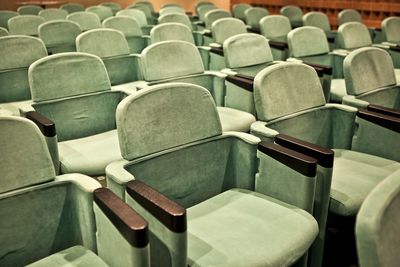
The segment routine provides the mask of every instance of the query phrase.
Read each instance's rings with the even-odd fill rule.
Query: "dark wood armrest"
[[[360,110],[357,112],[357,116],[368,121],[394,131],[400,133],[400,118],[395,117],[386,115],[385,114],[369,111],[364,110]]]
[[[212,32],[204,32],[203,35],[207,37],[212,38],[213,37]]]
[[[334,43],[335,42],[335,38],[330,36],[328,38],[327,36],[327,41],[330,43]]]
[[[224,52],[222,46],[221,48],[217,47],[211,47],[210,52],[213,53],[217,54],[223,57],[224,56]]]
[[[303,154],[282,146],[271,143],[261,142],[258,146],[258,150],[263,153],[271,157],[294,170],[306,176],[311,177],[316,177],[317,160],[314,158]]]
[[[303,63],[308,65],[312,67],[318,71],[322,71],[324,75],[325,74],[328,75],[332,75],[333,71],[332,67],[320,64],[305,62],[303,62]]]
[[[148,231],[148,224],[143,218],[124,202],[111,191],[106,188],[99,188],[94,191],[94,201],[121,234],[132,246],[140,248],[147,246],[149,242]]]
[[[188,15],[190,20],[193,22],[196,21],[200,20],[198,19],[200,18],[196,15]]]
[[[334,151],[330,149],[321,147],[317,145],[298,139],[293,137],[282,134],[278,134],[275,139],[275,142],[280,145],[311,157],[316,159],[318,162],[318,164],[326,168],[332,168],[334,160]]]
[[[254,77],[252,80],[245,78],[241,77],[238,73],[238,75],[230,75],[226,77],[226,80],[246,90],[250,92],[253,92]]]
[[[169,199],[163,195],[144,183],[137,180],[132,181],[128,182],[126,190],[131,197],[169,229],[176,233],[182,233],[187,230],[186,209],[182,207],[175,202]]]
[[[400,110],[389,108],[388,108],[382,106],[370,104],[369,106],[368,104],[367,110],[370,111],[383,114],[386,115],[398,118],[400,118]]]
[[[389,50],[397,52],[400,52],[400,46],[398,45],[396,46],[391,46],[390,45]]]
[[[192,16],[193,14],[193,12],[191,11],[185,11],[185,14],[189,16]]]
[[[247,30],[247,31],[252,33],[261,34],[261,32],[259,28],[249,27]]]
[[[39,113],[35,111],[31,111],[26,113],[26,118],[30,119],[31,120],[37,125],[44,136],[49,137],[53,137],[57,134],[56,133],[55,123],[46,117]]]
[[[381,32],[383,30],[380,28],[374,28],[375,31]]]
[[[269,40],[269,44],[271,48],[274,48],[278,50],[285,51],[283,50],[288,49],[288,44],[285,42]]]
[[[198,22],[197,25],[200,26],[205,27],[205,22]]]

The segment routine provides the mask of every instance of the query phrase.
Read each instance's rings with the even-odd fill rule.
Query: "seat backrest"
[[[348,22],[341,25],[338,29],[338,47],[345,49],[353,49],[361,47],[368,46],[372,45],[372,41],[367,27],[363,24],[359,22]]]
[[[376,89],[388,86],[392,86],[396,84],[396,80],[393,63],[390,55],[383,49],[371,47],[364,47],[351,52],[344,60],[343,67],[347,93],[351,95],[357,95]]]
[[[223,47],[224,55],[226,61],[227,67],[232,68],[237,68],[272,62],[273,58],[267,39],[261,35],[249,33],[245,33],[230,37],[223,43]]]
[[[18,15],[20,16],[13,17],[8,20],[8,23],[9,33],[13,35],[23,35],[38,36],[38,29],[39,25],[46,21],[45,20],[45,19],[39,16],[35,15]]]
[[[212,30],[211,29],[212,23],[217,20],[221,18],[231,17],[231,14],[227,11],[221,9],[217,9],[215,10],[211,10],[206,13],[204,18],[206,29]]]
[[[245,19],[245,11],[253,6],[249,5],[251,4],[244,3],[240,3],[238,4],[234,4],[232,8],[232,13],[234,18],[240,19],[244,21]]]
[[[219,116],[212,98],[209,92],[204,88],[196,85],[183,83],[171,83],[152,86],[151,89],[143,89],[136,94],[126,98],[118,105],[117,114],[117,126],[121,152],[124,159],[130,160],[154,153],[197,141],[216,136],[221,135],[222,131]],[[182,127],[175,127],[178,125],[182,125]],[[142,138],[146,136],[151,138]]]
[[[6,28],[0,27],[0,37],[7,36],[9,35],[8,30]]]
[[[400,17],[390,17],[386,18],[382,21],[381,26],[385,39],[385,40],[389,42],[400,43],[400,30],[399,32],[400,26]]]
[[[163,41],[175,40],[184,41],[194,44],[194,40],[192,32],[188,27],[182,24],[178,23],[163,23],[152,28],[151,32],[150,33],[151,43],[155,43]]]
[[[78,24],[72,21],[64,20],[55,20],[53,21],[49,21],[44,23],[40,25],[38,30],[40,39],[45,43],[46,47],[50,47],[58,45],[75,45],[75,39],[81,32],[80,28]]]
[[[269,13],[267,9],[258,7],[253,7],[255,8],[250,8],[245,11],[245,18],[246,24],[250,26],[255,28],[259,28],[259,23],[262,18],[268,15],[269,15]]]
[[[45,9],[39,12],[39,16],[43,17],[46,21],[57,20],[66,19],[68,13],[66,10],[54,8],[48,8],[50,9]]]
[[[301,8],[297,6],[289,5],[287,6],[285,6],[280,9],[280,14],[284,16],[288,17],[291,22],[294,21],[300,21],[302,20],[303,12]]]
[[[170,6],[166,7],[163,7],[159,12],[160,16],[173,13],[178,13],[185,14],[185,10],[181,7],[175,6]]]
[[[122,32],[126,37],[137,36],[142,36],[142,31],[140,26],[136,19],[132,18],[133,17],[121,16],[114,16],[116,17],[111,17],[104,20],[102,24],[104,28],[114,29]]]
[[[338,13],[338,25],[341,25],[348,22],[357,22],[362,23],[362,17],[360,13],[357,10],[353,9],[345,9]]]
[[[41,10],[43,10],[43,8],[37,5],[25,5],[18,8],[17,11],[20,15],[38,15]]]
[[[178,7],[183,9],[182,5],[181,4],[171,3],[166,3],[162,5],[161,4],[161,8],[170,7]]]
[[[0,38],[0,79],[1,83],[0,92],[0,102],[4,103],[5,102],[18,101],[30,99],[30,93],[28,79],[28,68],[32,63],[41,58],[47,56],[47,52],[44,43],[38,38],[27,36],[8,36]]]
[[[104,6],[110,8],[112,11],[114,15],[123,8],[121,6],[119,3],[115,2],[104,2],[100,4],[100,6]]]
[[[127,16],[136,19],[140,26],[141,27],[148,25],[147,21],[146,16],[143,11],[136,9],[127,9],[117,12],[116,16]]]
[[[153,12],[149,6],[150,5],[148,5],[144,3],[136,3],[131,6],[128,6],[127,9],[133,9],[141,11],[144,13],[147,20],[148,22],[152,17],[152,12]]]
[[[257,115],[259,120],[268,121],[287,115],[312,108],[323,106],[325,105],[325,99],[319,78],[315,70],[311,67],[304,64],[289,62],[281,62],[270,66],[264,69],[257,74],[254,80],[254,98]]]
[[[267,38],[269,39],[273,39],[285,37],[285,40],[287,35],[292,29],[290,22],[288,18],[282,15],[270,15],[265,17],[260,20],[260,26],[261,34]]]
[[[185,25],[191,29],[192,31],[192,24],[189,18],[186,14],[173,13],[171,14],[167,14],[163,15],[158,18],[158,22],[159,24],[168,23],[180,23]]]
[[[80,26],[81,30],[82,31],[86,31],[92,29],[101,28],[102,26],[99,18],[96,14],[84,11],[83,12],[77,11],[67,16],[67,20],[69,20],[75,22]]]
[[[0,10],[0,27],[2,27],[8,29],[8,21],[10,18],[20,15],[16,12],[12,11]]]
[[[67,3],[60,6],[60,9],[64,9],[65,10],[70,14],[75,12],[84,11],[85,9],[83,5],[78,3]]]
[[[199,18],[201,21],[205,21],[205,14],[210,11],[215,9],[219,9],[216,6],[212,5],[203,5],[198,8],[198,14]]]
[[[154,12],[155,10],[153,5],[151,1],[143,0],[138,0],[140,1],[135,1],[134,5],[138,5],[139,7],[139,5],[146,6],[149,11],[150,9],[150,12]]]
[[[215,7],[214,3],[213,3],[209,1],[200,1],[195,4],[195,12],[198,17],[199,15],[199,19],[203,21],[204,17],[204,15],[207,11],[212,10],[208,8],[212,7],[216,8],[218,7]],[[204,9],[202,8],[207,7]]]
[[[113,16],[113,14],[112,9],[106,6],[99,5],[97,6],[93,6],[86,8],[85,12],[90,12],[95,14],[99,16],[100,21],[106,20],[105,19]]]
[[[246,26],[243,21],[235,18],[223,18],[215,21],[212,25],[211,29],[213,38],[216,43],[222,44],[226,39],[230,37],[238,34],[247,33],[247,29]]]
[[[294,57],[301,57],[319,55],[327,54],[330,51],[328,42],[325,33],[322,29],[316,27],[310,26],[304,26],[292,30],[288,35],[288,43],[290,55]]]
[[[144,78],[147,81],[159,80],[195,74],[199,74],[204,72],[204,68],[200,54],[196,46],[190,43],[182,41],[165,41],[153,44],[144,49],[141,56],[142,69]]]
[[[325,13],[321,12],[312,11],[307,13],[303,16],[303,25],[306,26],[311,26],[319,28],[325,31],[330,31],[331,29],[331,27],[328,16]]]

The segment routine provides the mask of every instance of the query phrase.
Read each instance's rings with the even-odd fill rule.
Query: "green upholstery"
[[[173,14],[178,13],[185,14],[185,11],[183,7],[177,6],[169,6],[161,8],[159,12],[160,16],[162,16],[168,14]]]
[[[156,24],[156,20],[157,21],[154,13],[154,9],[152,5],[150,5],[147,3],[142,3],[138,2],[125,8],[132,9],[142,11],[145,15],[147,22],[148,25],[152,25]]]
[[[43,10],[43,8],[37,5],[23,5],[17,9],[17,12],[21,15],[38,15],[41,10]]]
[[[95,14],[90,12],[82,11],[78,11],[72,13],[67,16],[67,19],[76,23],[80,26],[81,31],[86,31],[92,29],[101,28],[102,26],[99,17]]]
[[[284,43],[287,43],[287,34],[293,29],[288,18],[282,15],[270,15],[261,19],[259,23],[259,27],[262,35],[266,37],[269,40],[276,41]],[[288,50],[286,49],[271,48],[271,50],[275,60],[285,60],[288,56]]]
[[[304,15],[303,18],[303,25],[306,26],[310,26],[317,27],[327,32],[331,31],[331,26],[329,22],[329,20],[326,14],[322,12],[318,12],[314,11],[313,12],[309,12]]]
[[[293,28],[298,27],[303,25],[302,19],[303,13],[303,12],[300,7],[291,5],[287,5],[289,6],[283,6],[280,10],[280,14],[289,18],[291,25]]]
[[[381,26],[385,39],[385,41],[392,43],[400,43],[400,35],[397,29],[400,27],[400,17],[387,17],[382,21]]]
[[[35,15],[21,15],[10,18],[8,21],[8,27],[10,35],[21,35],[38,36],[38,29],[39,25],[45,22],[45,19],[39,16]]]
[[[154,7],[151,1],[147,0],[138,0],[133,2],[136,4],[138,4],[147,6],[150,11],[152,12],[156,11],[154,9]]]
[[[48,8],[50,9],[46,9],[39,12],[39,16],[43,17],[46,21],[57,20],[62,20],[67,18],[68,13],[66,10],[55,8]]]
[[[227,11],[221,9],[217,9],[215,10],[211,10],[205,14],[204,20],[206,29],[211,30],[212,23],[219,19],[224,18],[231,17],[231,14]]]
[[[67,3],[60,6],[60,9],[64,9],[65,10],[70,14],[76,12],[84,11],[85,10],[84,6],[78,3]]]
[[[213,38],[216,43],[221,44],[227,39],[230,37],[238,34],[247,33],[246,27],[244,23],[240,20],[235,18],[221,18],[214,22],[211,27]]]
[[[251,4],[243,3],[237,3],[239,4],[234,4],[232,7],[232,11],[233,17],[239,19],[243,21],[245,21],[245,11],[253,6],[249,5]]]
[[[198,14],[200,21],[205,21],[205,14],[210,11],[215,9],[219,9],[213,4],[211,2],[211,4],[199,6],[196,10],[197,10],[197,14]]]
[[[6,28],[0,27],[0,37],[7,36],[9,35],[8,30]]]
[[[162,15],[158,18],[158,22],[159,24],[168,23],[179,23],[183,24],[188,27],[192,30],[193,28],[192,24],[189,18],[186,14],[174,13],[169,14]]]
[[[104,2],[100,4],[100,6],[104,6],[110,8],[112,11],[113,15],[114,15],[123,8],[121,6],[118,2]]]
[[[49,54],[54,54],[64,52],[72,52],[76,51],[75,40],[77,36],[82,32],[78,24],[72,21],[64,20],[55,20],[46,22],[40,25],[38,30],[40,39],[43,41],[46,47]]]
[[[353,49],[361,47],[368,46],[372,45],[372,41],[367,27],[363,24],[359,22],[348,22],[341,25],[338,29],[338,44],[339,48],[348,49]]]
[[[102,21],[108,18],[113,16],[114,15],[112,9],[106,6],[99,5],[97,6],[92,6],[85,9],[86,12],[94,13],[95,14],[99,17],[100,21]]]
[[[197,1],[195,4],[195,11],[196,15],[200,16],[199,15],[199,9],[205,6],[215,6],[213,5],[215,4],[210,1]]]
[[[8,20],[11,18],[19,15],[18,13],[14,11],[0,10],[0,27],[2,27],[6,29],[8,29]]]
[[[190,28],[180,23],[174,23],[170,22],[172,23],[163,23],[154,27],[151,31],[150,34],[151,43],[155,43],[163,41],[174,40],[176,40],[188,42],[194,44],[194,39]]]
[[[149,25],[145,14],[142,10],[136,9],[125,9],[118,12],[117,12],[116,16],[127,16],[136,19],[142,30],[143,34],[148,35],[149,35],[152,25]]]
[[[400,242],[398,233],[400,220],[398,210],[400,198],[400,172],[396,172],[387,178],[374,188],[365,200],[357,217],[356,224],[356,232],[357,252],[360,266],[365,267],[380,266],[384,267],[391,266],[396,266],[400,259],[396,249]]]
[[[267,9],[258,7],[254,7],[247,9],[245,12],[245,20],[247,25],[253,28],[259,29],[259,23],[262,18],[268,15],[269,15],[269,13]]]
[[[339,26],[345,23],[350,22],[357,22],[362,23],[362,19],[361,15],[357,10],[353,9],[345,9],[338,13],[338,24]]]

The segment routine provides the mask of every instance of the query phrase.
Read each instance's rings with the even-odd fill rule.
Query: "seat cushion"
[[[82,246],[75,246],[70,248],[69,248],[59,252],[51,255],[43,259],[29,265],[27,266],[34,267],[56,266],[63,267],[71,267],[76,266],[83,267],[87,266],[90,267],[94,266],[99,267],[104,267],[108,266],[103,260],[99,258],[96,254]]]
[[[230,131],[249,132],[251,124],[255,122],[256,118],[251,114],[250,113],[235,109],[231,108],[223,107],[217,107],[218,114],[219,114],[223,132]]]
[[[105,167],[111,162],[122,159],[120,152],[117,130],[113,130],[95,135],[77,139],[61,142],[58,145],[59,149],[61,168],[61,173],[74,173],[76,172],[88,175],[101,175],[105,173]]]
[[[331,82],[331,92],[330,90],[331,98],[331,102],[340,103],[342,103],[342,98],[346,95],[347,95],[345,83],[345,80],[343,79],[332,79]]]
[[[362,203],[371,190],[380,182],[395,171],[400,169],[400,163],[394,161],[371,155],[354,151],[337,149],[334,149],[335,155],[331,191],[330,212],[344,216],[349,216],[356,215]]]
[[[311,245],[318,232],[317,222],[310,214],[303,210],[255,192],[239,189],[232,189],[207,200],[188,209],[188,264],[198,266],[288,266],[292,264],[304,254]]]

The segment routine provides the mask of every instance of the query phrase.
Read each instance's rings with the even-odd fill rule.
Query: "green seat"
[[[354,22],[363,23],[362,17],[360,12],[354,9],[344,9],[340,12],[339,12],[337,17],[338,25],[340,26],[346,23],[350,22]],[[374,28],[368,28],[368,31],[370,35],[371,39],[371,40],[375,40],[377,38],[378,32],[376,32]]]
[[[203,39],[201,45],[205,45],[206,46],[213,42],[213,39],[206,33],[210,33],[214,22],[222,18],[227,18],[232,17],[230,13],[228,11],[221,9],[212,9],[205,14],[204,19],[205,27],[203,33]]]
[[[127,16],[132,18],[135,19],[141,28],[142,31],[144,35],[149,35],[153,25],[149,25],[147,21],[145,13],[143,11],[136,9],[125,9],[118,12],[117,12],[116,16]]]
[[[330,50],[333,50],[335,47],[335,41],[337,33],[337,32],[332,30],[329,20],[328,16],[325,13],[321,12],[312,11],[307,13],[303,16],[303,25],[306,26],[311,26],[316,27],[322,29],[325,33],[327,37],[330,46]]]
[[[0,10],[0,27],[2,27],[6,29],[8,29],[8,20],[11,18],[19,15],[18,13],[14,11]]]
[[[64,20],[55,20],[46,22],[40,25],[38,30],[39,34],[39,38],[43,41],[45,45],[49,55],[58,53],[67,52],[76,52],[75,40],[77,36],[82,32],[78,24],[72,21]]]
[[[2,241],[0,245],[0,266],[122,266],[149,266],[149,251],[147,222],[109,190],[101,187],[99,183],[90,177],[79,174],[56,175],[48,149],[43,134],[55,126],[48,124],[44,125],[37,121],[39,127],[28,119],[17,117],[1,117],[0,118],[0,148],[3,154],[0,169],[2,176],[0,187],[0,214],[2,218],[0,222],[0,236]]]
[[[243,3],[237,3],[239,4],[234,4],[232,7],[232,13],[234,18],[241,19],[239,20],[245,21],[246,17],[245,16],[245,11],[253,6],[249,5],[251,4]]]
[[[265,8],[257,7],[252,7],[245,10],[245,21],[250,30],[260,30],[260,20],[264,17],[269,15],[269,11]]]
[[[195,4],[195,11],[196,15],[200,17],[200,13],[203,13],[201,12],[200,12],[200,8],[202,8],[208,6],[213,6],[215,7],[214,3],[213,3],[210,1],[197,1]],[[202,20],[201,17],[200,20]]]
[[[392,16],[393,17],[388,17],[381,21],[381,28],[384,36],[384,40],[388,43],[396,44],[400,44],[400,35],[397,29],[400,27],[400,17],[396,17]]]
[[[359,266],[364,267],[381,266],[383,267],[396,266],[400,259],[399,254],[396,249],[400,242],[398,231],[399,231],[400,220],[398,210],[400,198],[400,172],[396,172],[382,182],[372,190],[362,205],[356,220],[356,235],[357,251],[359,262]]]
[[[67,3],[62,5],[61,4],[60,8],[65,10],[70,14],[76,12],[86,11],[83,5],[78,3]]]
[[[261,19],[259,24],[261,34],[269,40],[270,45],[273,57],[276,60],[286,60],[288,56],[287,34],[292,30],[292,26],[290,24],[290,20],[286,17],[282,15],[270,15]]]
[[[38,28],[41,24],[45,22],[45,19],[39,16],[35,15],[20,15],[11,18],[8,20],[8,24],[9,34],[12,35],[21,35],[38,36]]]
[[[21,15],[38,15],[40,11],[41,11],[44,9],[40,6],[36,5],[23,5],[17,9],[17,12]]]
[[[79,25],[82,32],[85,31],[93,29],[101,28],[102,26],[99,17],[95,14],[90,12],[82,11],[78,11],[72,13],[67,16],[67,20],[73,21]]]
[[[100,4],[100,6],[104,6],[109,8],[113,11],[112,12],[114,16],[118,11],[120,11],[122,8],[120,4],[116,2],[104,2]]]
[[[183,41],[188,42],[194,44],[194,40],[193,35],[190,28],[185,25],[181,23],[176,23],[173,22],[169,23],[163,23],[156,26],[151,30],[150,35],[150,39],[152,44],[164,41],[175,40]]]
[[[172,83],[149,87],[125,99],[118,107],[117,121],[121,152],[125,159],[107,166],[107,177],[108,185],[149,221],[152,264],[168,266],[289,266],[302,259],[318,232],[317,222],[309,213],[312,208],[315,180],[315,159],[307,157],[311,172],[301,172],[278,156],[275,152],[284,157],[282,147],[276,145],[258,146],[259,139],[244,133],[233,132],[227,133],[222,132],[219,116],[212,97],[206,89],[199,86],[182,83]],[[291,150],[284,150],[289,159],[294,155]]]
[[[291,26],[294,28],[298,27],[303,26],[303,20],[302,22],[303,13],[302,9],[300,7],[291,5],[286,5],[288,6],[283,6],[280,10],[280,14],[289,18]]]
[[[7,36],[9,35],[8,30],[6,28],[0,27],[0,37]]]
[[[113,16],[114,15],[112,9],[109,7],[101,5],[97,5],[99,6],[92,6],[85,9],[86,12],[88,12],[96,14],[99,18],[101,22],[108,18]]]
[[[193,30],[193,26],[192,23],[189,18],[186,14],[176,13],[168,13],[170,14],[160,15],[158,19],[158,24],[169,23],[180,23],[190,28],[190,30]]]
[[[48,8],[50,9],[45,9],[41,11],[40,11],[38,15],[42,17],[47,21],[58,20],[63,20],[67,18],[68,13],[66,10],[55,8]]]
[[[147,22],[148,25],[155,25],[157,21],[157,17],[155,13],[153,5],[149,2],[136,2],[131,5],[127,6],[126,9],[133,9],[137,10],[142,11],[145,15]]]
[[[168,6],[160,9],[159,14],[161,16],[168,14],[174,14],[176,13],[185,14],[185,11],[183,7],[179,6]]]

